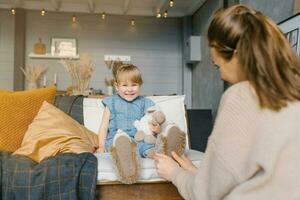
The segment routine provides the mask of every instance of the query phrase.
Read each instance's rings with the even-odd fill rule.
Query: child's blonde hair
[[[113,72],[113,76],[114,74],[115,81],[117,84],[121,82],[119,81],[125,80],[129,80],[140,85],[144,84],[143,83],[142,77],[140,72],[138,68],[135,66],[131,64],[124,64],[120,66],[115,70]]]

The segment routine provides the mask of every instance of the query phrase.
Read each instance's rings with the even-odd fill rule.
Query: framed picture
[[[297,14],[279,23],[278,25],[285,35],[291,46],[300,57],[300,54],[300,17],[300,13]]]
[[[51,53],[52,55],[61,56],[75,56],[78,54],[77,49],[77,39],[75,38],[68,38],[56,37],[52,37],[51,40]]]

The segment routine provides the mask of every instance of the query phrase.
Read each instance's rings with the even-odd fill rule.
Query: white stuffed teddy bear
[[[147,109],[147,113],[139,120],[136,120],[134,123],[135,128],[136,126],[137,132],[135,136],[135,140],[138,141],[144,140],[147,143],[154,144],[156,143],[156,139],[155,135],[157,135],[151,131],[149,124],[156,124],[158,123],[160,125],[164,123],[165,121],[165,116],[161,110],[156,106],[153,106]]]

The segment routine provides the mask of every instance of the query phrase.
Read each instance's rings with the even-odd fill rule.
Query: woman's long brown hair
[[[277,111],[286,106],[288,102],[296,101],[300,101],[300,62],[299,58],[291,47],[283,34],[274,22],[259,12],[249,7],[242,5],[237,5],[221,10],[216,12],[208,30],[208,38],[210,46],[215,48],[219,55],[229,61],[232,57],[235,51],[243,74],[254,88],[258,96],[261,108],[266,108]]]

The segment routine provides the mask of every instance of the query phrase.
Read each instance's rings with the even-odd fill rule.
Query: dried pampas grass
[[[112,72],[113,77],[114,78],[110,79],[105,78],[105,82],[106,86],[113,86],[115,82],[117,70],[120,69],[118,68],[124,64],[122,61],[120,61],[106,60],[105,63],[109,70],[110,69]]]
[[[38,81],[45,72],[46,72],[47,68],[47,67],[40,66],[28,65],[27,64],[26,68],[20,68],[24,75],[26,79],[27,83],[27,89],[33,89],[38,87]]]
[[[70,75],[72,79],[72,94],[75,95],[88,95],[89,91],[89,87],[91,79],[92,74],[94,69],[93,64],[91,60],[91,57],[86,54],[82,54],[79,61],[76,61],[72,59],[65,59],[60,61],[60,62],[65,68]]]
[[[105,82],[106,86],[113,86],[115,82],[115,79],[109,79],[105,78]]]

